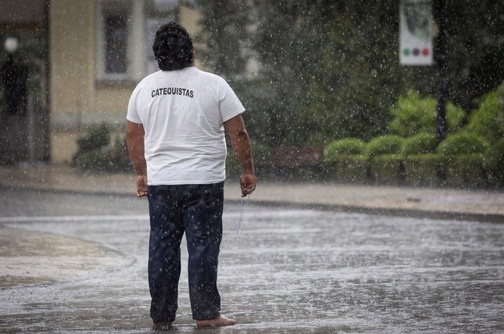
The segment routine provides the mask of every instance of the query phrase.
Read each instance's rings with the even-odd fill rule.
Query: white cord
[[[247,206],[250,198],[250,194],[249,193],[245,200],[245,196],[241,198],[241,207],[239,217],[237,224],[237,229],[236,233],[239,234],[241,228],[241,224],[243,219],[243,216],[245,209]]]

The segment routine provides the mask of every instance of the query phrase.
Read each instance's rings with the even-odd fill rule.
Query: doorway
[[[49,57],[48,42],[48,13],[49,1],[41,0],[0,0],[1,9],[0,16],[0,164],[13,164],[46,162],[50,160],[49,108],[48,61]]]

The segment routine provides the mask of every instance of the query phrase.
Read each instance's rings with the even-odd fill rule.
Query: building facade
[[[14,56],[21,58],[30,70],[29,85],[30,102],[26,117],[15,124],[26,123],[26,133],[14,139],[9,138],[7,143],[12,149],[2,150],[1,155],[12,155],[13,147],[27,146],[26,153],[7,160],[49,161],[53,163],[68,163],[77,148],[76,141],[92,125],[106,123],[114,130],[121,131],[124,126],[128,99],[136,84],[146,75],[158,70],[152,51],[153,35],[160,25],[171,20],[178,21],[188,29],[191,35],[198,34],[198,24],[201,15],[194,1],[166,0],[0,0],[1,7],[0,22],[0,34],[2,43],[13,37],[19,39],[19,49]],[[9,52],[3,50],[2,60],[9,58]]]

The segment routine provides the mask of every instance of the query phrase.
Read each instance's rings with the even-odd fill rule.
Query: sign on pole
[[[405,65],[432,65],[433,61],[432,23],[431,0],[400,0],[400,64]]]

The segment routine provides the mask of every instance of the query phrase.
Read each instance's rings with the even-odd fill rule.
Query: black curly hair
[[[193,43],[186,29],[175,22],[170,22],[160,27],[157,31],[153,45],[153,49],[155,57],[161,70],[166,71],[180,70],[193,64]]]

